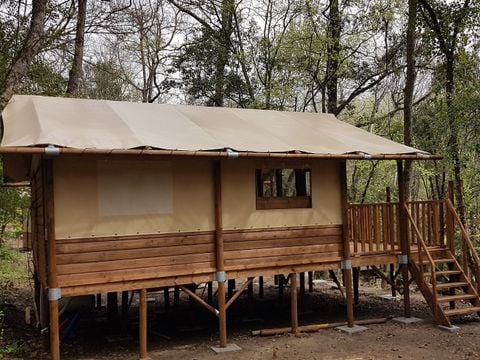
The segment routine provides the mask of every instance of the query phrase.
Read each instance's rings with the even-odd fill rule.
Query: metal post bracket
[[[61,289],[59,288],[49,288],[47,292],[47,296],[49,301],[56,301],[60,299],[61,299]]]
[[[341,269],[344,270],[351,270],[352,268],[352,264],[351,260],[345,260],[341,261]]]
[[[213,280],[219,282],[225,282],[227,279],[226,272],[224,271],[214,272]]]
[[[398,263],[401,265],[405,265],[409,263],[408,255],[398,255]]]

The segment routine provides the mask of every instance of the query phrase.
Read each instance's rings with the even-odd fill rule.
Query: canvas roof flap
[[[17,153],[30,154],[39,153],[40,147],[53,146],[72,153],[79,151],[94,153],[104,150],[110,152],[140,149],[167,150],[174,154],[183,152],[222,153],[231,152],[261,156],[284,154],[295,154],[299,157],[319,156],[340,157],[346,154],[362,154],[366,158],[385,156],[392,158],[410,155],[414,158],[432,158],[427,152],[400,144],[341,121],[331,114],[250,109],[225,108],[164,104],[152,104],[98,100],[38,96],[14,95],[2,114],[4,132],[0,147],[0,153],[7,154]],[[21,182],[20,173],[25,173],[25,169],[10,170],[8,165],[5,172]]]

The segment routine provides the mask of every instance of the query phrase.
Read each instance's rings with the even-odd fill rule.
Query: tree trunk
[[[233,14],[235,10],[235,0],[222,0],[222,25],[219,36],[219,40],[215,73],[215,90],[213,98],[213,106],[217,106],[221,107],[224,105],[225,85],[225,69],[229,61],[230,49],[230,39],[233,28],[232,29]]]
[[[448,148],[453,164],[455,187],[456,204],[460,219],[466,225],[465,203],[464,201],[462,176],[460,155],[460,151],[458,143],[458,130],[455,118],[455,111],[453,101],[455,95],[454,74],[454,68],[455,56],[453,50],[446,54],[446,82],[445,87],[446,95],[447,113],[449,129]]]
[[[78,0],[78,12],[77,17],[76,32],[74,54],[72,65],[72,67],[69,73],[69,77],[66,94],[73,95],[77,94],[80,80],[82,76],[82,68],[84,49],[85,25],[86,20],[87,4],[87,0]]]
[[[406,61],[407,65],[406,70],[406,78],[404,94],[404,144],[408,146],[413,146],[413,126],[412,112],[415,78],[415,32],[416,22],[417,0],[409,0],[408,3],[409,8],[408,13],[407,39],[406,50]],[[405,161],[404,174],[406,194],[406,200],[409,200],[411,196],[412,172],[412,161]]]
[[[330,0],[329,9],[329,20],[328,33],[329,37],[328,41],[329,45],[327,48],[327,67],[326,71],[327,77],[326,89],[327,95],[327,109],[329,113],[337,114],[338,90],[338,76],[339,62],[340,44],[341,22],[341,16],[339,8],[339,0]]]
[[[22,47],[9,69],[4,82],[1,87],[0,92],[0,113],[1,113],[10,100],[15,90],[16,85],[20,82],[25,75],[30,64],[39,51],[42,45],[44,33],[44,29],[47,7],[47,0],[36,0],[32,2],[32,16],[28,33]]]

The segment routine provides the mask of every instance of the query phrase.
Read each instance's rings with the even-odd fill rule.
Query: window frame
[[[255,184],[256,206],[256,210],[288,209],[312,209],[312,175],[311,166],[284,166],[276,166],[257,168],[255,170]],[[307,183],[307,176],[304,176],[305,190],[306,195],[294,196],[283,196],[283,190],[282,171],[291,169],[297,174],[296,171],[301,171],[305,173],[309,172],[309,183]],[[276,195],[268,196],[263,196],[263,181],[262,174],[265,170],[274,171],[274,175],[271,181],[276,183],[275,189]],[[278,196],[279,191],[282,191],[282,196]],[[298,177],[295,174],[295,182]],[[297,184],[295,183],[295,187],[297,190]]]

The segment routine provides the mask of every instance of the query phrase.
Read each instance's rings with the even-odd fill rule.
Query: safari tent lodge
[[[218,318],[221,348],[227,345],[227,309],[255,277],[291,274],[292,332],[299,329],[296,305],[297,274],[321,270],[343,269],[346,291],[348,325],[354,327],[352,272],[357,268],[368,265],[398,264],[403,274],[405,316],[410,317],[408,289],[410,277],[416,282],[426,299],[438,324],[449,326],[451,316],[480,312],[478,256],[452,205],[452,199],[406,202],[403,178],[404,160],[432,161],[441,157],[388,140],[340,121],[330,114],[304,113],[175,105],[164,105],[35,96],[14,96],[2,114],[4,132],[0,148],[3,160],[5,183],[29,182],[31,188],[31,226],[35,276],[40,298],[47,305],[52,357],[59,360],[59,302],[62,298],[120,292],[139,292],[139,320],[140,358],[147,358],[147,317],[146,298],[149,288],[180,288]],[[392,160],[398,163],[398,200],[374,204],[348,204],[346,165],[347,160]],[[202,299],[188,284],[206,283],[218,290],[216,301]],[[233,296],[226,297],[227,280],[248,279]],[[472,306],[455,307],[456,302],[468,299]],[[455,248],[462,249],[456,259]]]

